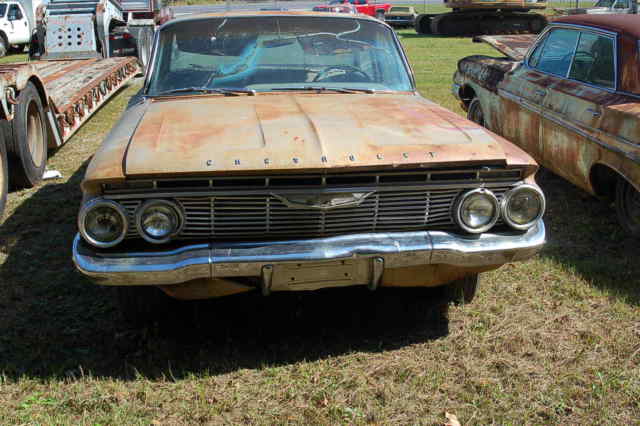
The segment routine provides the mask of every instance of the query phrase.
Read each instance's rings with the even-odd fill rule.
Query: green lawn
[[[221,423],[330,424],[443,424],[445,412],[455,413],[463,424],[640,424],[640,257],[637,243],[618,228],[613,209],[553,175],[544,173],[539,180],[548,197],[547,223],[550,242],[535,260],[507,265],[484,276],[477,299],[471,305],[450,308],[448,330],[421,317],[422,304],[394,294],[332,291],[301,297],[276,295],[269,298],[231,297],[178,310],[163,326],[132,330],[118,320],[111,289],[96,286],[75,272],[70,258],[71,242],[76,229],[75,220],[81,196],[78,186],[88,160],[136,90],[135,84],[107,104],[70,142],[51,155],[48,167],[62,171],[64,179],[46,182],[34,189],[12,192],[0,231],[0,424],[204,424]],[[422,95],[461,113],[449,91],[457,59],[473,53],[493,53],[489,47],[460,38],[419,37],[407,29],[401,32]]]

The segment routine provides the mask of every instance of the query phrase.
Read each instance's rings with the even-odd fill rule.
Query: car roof
[[[635,38],[640,38],[640,15],[622,14],[583,14],[579,15],[574,15],[563,17],[553,20],[552,24],[563,24],[580,25],[629,35]]]
[[[247,17],[257,17],[261,16],[270,17],[285,17],[298,16],[319,18],[326,17],[345,19],[355,19],[366,20],[387,25],[371,16],[360,14],[351,14],[328,12],[302,11],[253,11],[234,11],[215,13],[209,13],[191,14],[174,18],[162,25],[161,28],[167,27],[179,22],[185,22],[211,18],[224,18]]]

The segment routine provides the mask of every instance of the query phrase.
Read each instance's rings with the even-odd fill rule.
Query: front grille
[[[455,227],[450,211],[456,199],[465,189],[434,189],[430,190],[395,190],[375,192],[368,197],[357,207],[340,208],[326,211],[290,208],[277,198],[269,194],[230,195],[175,197],[176,201],[184,208],[186,223],[178,239],[198,239],[235,240],[322,237],[352,233],[404,231],[430,229],[450,229]],[[134,221],[135,211],[143,200],[137,199],[120,199],[129,214],[130,226],[127,238],[139,238]],[[510,186],[491,187],[499,200]]]
[[[104,186],[105,197],[121,203],[128,212],[130,225],[127,239],[140,238],[135,227],[135,212],[145,199],[155,198],[175,200],[184,208],[186,224],[177,239],[247,240],[269,240],[333,236],[354,233],[450,229],[455,228],[451,212],[456,199],[462,192],[479,187],[488,187],[501,200],[503,193],[522,179],[521,170],[487,166],[479,168],[469,168],[324,174],[187,178],[144,180],[132,180],[122,184],[109,184]],[[289,207],[274,195],[326,193],[373,192],[359,206],[340,208],[324,211]]]

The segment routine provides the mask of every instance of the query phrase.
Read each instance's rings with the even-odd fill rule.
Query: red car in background
[[[338,5],[321,5],[313,7],[312,11],[319,12],[347,13],[348,14],[358,14],[358,12],[354,6],[349,4],[340,4]]]
[[[333,0],[328,4],[332,5],[345,4],[351,4],[355,6],[358,13],[368,15],[376,18],[380,20],[384,20],[385,13],[391,8],[391,4],[385,3],[369,3],[368,0]]]

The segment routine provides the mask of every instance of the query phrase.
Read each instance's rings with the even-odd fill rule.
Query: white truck
[[[35,27],[35,9],[42,4],[42,0],[8,0],[0,3],[0,56],[4,56],[8,52],[22,52],[26,46],[30,42],[32,33]]]
[[[86,122],[99,107],[141,69],[137,58],[129,55],[132,50],[144,49],[148,51],[155,25],[171,18],[171,14],[154,7],[154,0],[148,0],[147,8],[137,4],[138,11],[128,11],[116,0],[50,0],[46,3],[37,5],[33,14],[25,0],[11,0],[0,5],[6,4],[5,16],[8,25],[4,28],[23,31],[21,39],[6,35],[6,46],[23,46],[29,42],[29,62],[0,65],[0,216],[4,208],[9,187],[32,187],[41,180],[45,169],[49,149],[55,148],[67,141],[82,124]],[[146,45],[139,47],[127,26],[138,17],[138,32],[145,32]],[[31,27],[31,17],[36,24]]]

